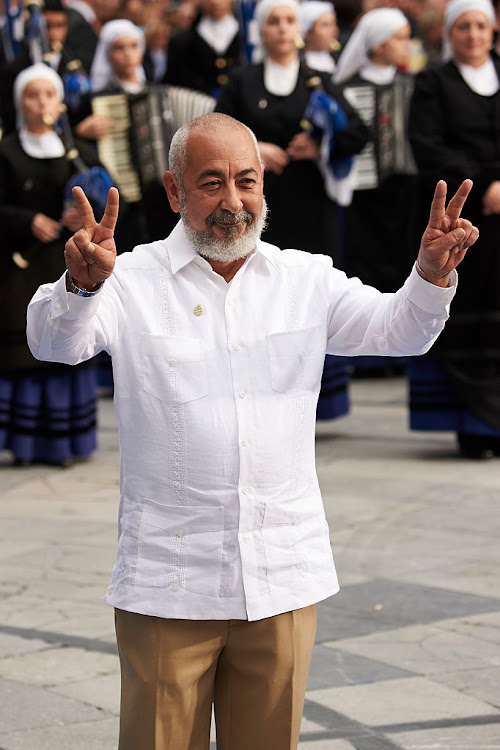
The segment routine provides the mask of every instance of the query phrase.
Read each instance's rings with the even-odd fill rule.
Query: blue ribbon
[[[329,150],[329,161],[327,167],[331,169],[335,178],[340,179],[344,178],[349,174],[354,160],[352,156],[339,158],[335,158],[335,134],[346,127],[348,123],[347,115],[337,102],[326,93],[318,90],[312,90],[304,117],[313,126],[308,135],[320,144],[324,138],[328,138]]]

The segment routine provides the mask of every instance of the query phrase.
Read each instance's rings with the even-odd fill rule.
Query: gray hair
[[[261,168],[262,162],[258,145],[257,140],[252,130],[236,119],[221,113],[209,113],[195,118],[183,125],[175,132],[170,145],[168,158],[169,168],[181,186],[186,163],[189,137],[192,131],[200,131],[210,135],[219,130],[237,129],[246,131],[250,136],[254,144]]]

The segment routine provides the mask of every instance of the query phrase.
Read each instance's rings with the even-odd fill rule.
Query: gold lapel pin
[[[198,317],[202,315],[203,315],[203,309],[201,305],[197,305],[194,309],[194,315]]]

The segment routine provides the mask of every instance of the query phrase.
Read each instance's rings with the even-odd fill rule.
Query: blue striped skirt
[[[24,376],[0,377],[0,450],[10,450],[14,455],[14,459],[20,462],[40,462],[52,464],[67,464],[75,457],[86,458],[96,449],[96,400],[97,386],[95,369],[87,367],[69,367],[56,370],[42,370]]]
[[[500,432],[494,429],[465,409],[453,389],[448,375],[439,362],[428,356],[411,358],[409,365],[409,388],[410,428],[414,430],[437,431],[452,431],[464,434],[500,437]]]

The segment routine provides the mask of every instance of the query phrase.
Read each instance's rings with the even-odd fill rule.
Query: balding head
[[[178,129],[174,135],[171,142],[168,159],[169,163],[169,168],[181,185],[188,158],[189,141],[191,135],[200,135],[210,138],[215,138],[223,140],[231,133],[235,135],[240,134],[245,141],[249,136],[254,145],[261,168],[262,163],[256,138],[253,132],[246,125],[227,115],[220,113],[209,113],[193,119]]]

